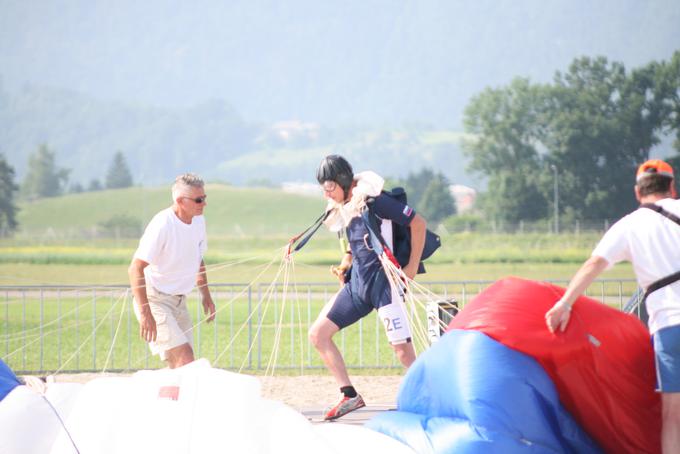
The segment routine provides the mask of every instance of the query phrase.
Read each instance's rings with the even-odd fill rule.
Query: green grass
[[[93,286],[128,285],[127,268],[139,238],[102,238],[92,234],[97,225],[116,215],[132,216],[144,223],[170,203],[168,189],[131,188],[122,190],[72,195],[22,204],[19,220],[23,229],[13,238],[0,238],[0,286],[57,285],[80,285],[79,290],[34,290],[23,293],[0,287],[0,355],[16,371],[48,372],[58,370],[124,370],[164,366],[148,350],[137,334],[137,323],[124,289],[97,288]],[[194,331],[196,353],[222,367],[239,370],[244,362],[247,372],[264,373],[273,349],[277,326],[282,326],[276,363],[278,371],[322,371],[321,360],[306,341],[306,327],[332,293],[338,288],[328,269],[341,258],[337,239],[323,228],[311,242],[294,257],[294,267],[290,267],[288,302],[299,301],[301,306],[286,305],[284,319],[279,319],[283,295],[279,292],[265,315],[262,307],[263,321],[259,336],[256,322],[248,323],[248,298],[219,285],[212,288],[220,314],[215,324],[200,323]],[[278,274],[285,245],[292,234],[300,231],[315,219],[325,205],[320,198],[296,196],[269,189],[243,189],[217,185],[208,185],[209,205],[206,210],[210,248],[206,257],[209,283],[251,284],[250,304],[253,311],[258,301],[265,301],[266,287],[275,280],[280,289],[285,277]],[[428,273],[417,278],[439,295],[453,295],[465,302],[486,286],[486,282],[509,276],[556,281],[564,286],[599,240],[600,234],[498,234],[462,233],[442,236],[442,247],[426,264]],[[401,372],[373,314],[360,324],[343,331],[337,340],[349,365],[367,367],[353,372],[375,371],[370,367],[387,368],[392,373]],[[591,295],[615,306],[635,290],[635,283],[598,283],[590,287]],[[631,265],[621,264],[602,276],[608,279],[632,279]],[[189,304],[194,321],[200,320],[196,298],[192,297]],[[324,283],[323,288],[303,286],[309,283]],[[298,298],[294,298],[293,284],[298,284]]]
[[[69,241],[91,236],[98,224],[118,215],[130,216],[139,220],[142,225],[146,225],[156,212],[171,205],[170,188],[133,188],[76,194],[21,203],[18,218],[20,229],[17,236],[21,240],[33,242],[38,235],[42,242]],[[322,198],[288,194],[279,190],[259,188],[240,188],[222,185],[206,185],[208,204],[205,211],[208,222],[208,235],[228,235],[236,237],[277,234],[293,234],[310,224],[323,210],[325,204]]]

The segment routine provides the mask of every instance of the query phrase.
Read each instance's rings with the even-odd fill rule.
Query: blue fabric
[[[367,247],[365,239],[369,233],[366,225],[361,217],[354,217],[346,228],[347,237],[352,253],[352,261],[351,276],[349,281],[338,295],[327,316],[332,321],[341,328],[349,326],[365,316],[373,310],[392,303],[391,290],[378,256],[374,250]],[[415,211],[406,205],[383,193],[374,199],[373,208],[380,218],[392,221],[400,225],[408,225],[415,215]]]
[[[559,452],[600,453],[600,449],[578,425],[561,405],[554,385],[542,368],[533,358],[508,348],[477,331],[453,330],[446,334],[413,364],[404,378],[398,396],[398,411],[381,413],[366,424],[369,427],[404,442],[421,454],[468,453],[550,453]]]
[[[671,393],[680,392],[680,325],[676,325],[658,330],[653,336],[653,343],[655,355],[655,360],[657,380],[657,390],[662,392]]]
[[[21,385],[16,376],[10,368],[0,359],[0,400],[4,399],[5,396],[17,386]]]

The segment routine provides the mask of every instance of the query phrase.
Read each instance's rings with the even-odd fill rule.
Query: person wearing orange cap
[[[622,218],[609,229],[593,251],[591,256],[575,274],[562,297],[545,315],[546,323],[550,331],[558,334],[567,328],[574,303],[600,273],[621,261],[627,260],[632,262],[638,283],[645,291],[645,302],[649,317],[648,323],[654,346],[657,378],[657,390],[662,393],[662,411],[663,415],[662,446],[664,453],[675,452],[680,445],[680,201],[677,197],[672,166],[659,159],[646,161],[638,168],[634,190],[641,207]]]

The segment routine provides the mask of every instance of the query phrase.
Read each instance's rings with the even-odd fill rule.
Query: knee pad
[[[406,308],[398,292],[392,291],[392,302],[379,308],[378,315],[385,329],[388,340],[392,345],[402,344],[410,341],[411,337],[411,332],[408,318],[406,312]]]

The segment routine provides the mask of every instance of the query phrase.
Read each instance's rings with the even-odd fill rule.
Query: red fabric
[[[661,413],[660,395],[654,391],[656,384],[653,351],[648,330],[636,317],[611,308],[593,299],[581,297],[574,306],[566,332],[553,334],[547,328],[544,315],[566,290],[555,285],[514,278],[506,278],[495,283],[477,296],[453,319],[448,329],[478,330],[509,347],[534,357],[543,367],[555,383],[563,405],[607,453],[660,453]]]

